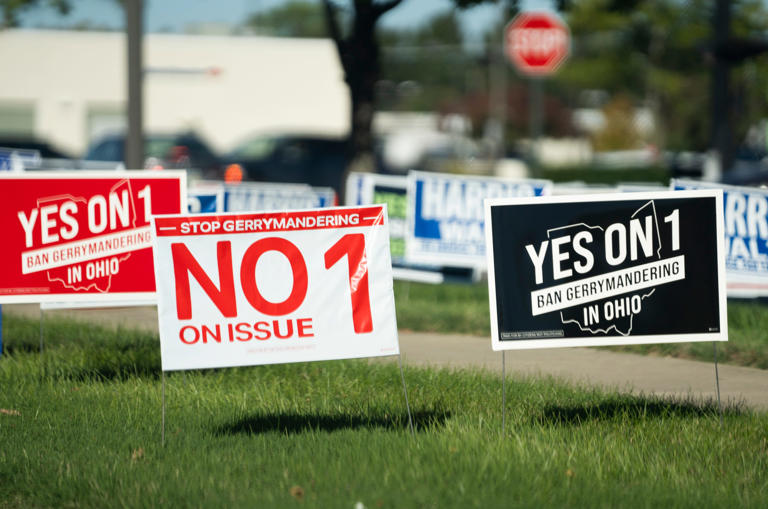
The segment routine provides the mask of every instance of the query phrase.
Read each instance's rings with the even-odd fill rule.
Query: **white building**
[[[144,126],[146,132],[173,132],[194,130],[219,151],[228,150],[240,140],[254,133],[314,133],[340,136],[347,133],[349,126],[349,96],[336,50],[331,40],[258,37],[200,36],[168,34],[147,34],[144,40]],[[31,135],[49,142],[76,155],[82,154],[89,142],[107,132],[124,128],[127,91],[127,51],[125,34],[117,32],[85,32],[42,30],[0,30],[0,134]]]

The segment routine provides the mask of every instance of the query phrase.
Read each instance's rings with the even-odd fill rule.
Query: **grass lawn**
[[[409,435],[397,364],[339,361],[166,374],[167,423],[165,448],[160,443],[161,384],[158,339],[153,335],[127,331],[113,331],[60,320],[46,321],[46,351],[38,354],[38,322],[7,315],[3,325],[6,354],[0,362],[0,507],[366,507],[764,507],[768,496],[768,414],[728,408],[722,430],[714,405],[676,402],[569,387],[550,380],[518,379],[508,381],[507,428],[501,434],[500,378],[484,372],[411,369],[405,371],[417,432]]]
[[[398,325],[400,329],[406,330],[469,334],[490,337],[490,321],[488,307],[488,289],[486,283],[469,285],[453,284],[433,285],[395,281],[395,294]],[[729,342],[718,344],[718,361],[768,370],[768,305],[748,300],[728,300]],[[652,345],[637,345],[626,347],[611,347],[615,350],[678,357],[711,361],[713,357],[712,342],[698,343],[675,343]]]
[[[488,287],[486,283],[476,284],[444,284],[436,285],[399,281],[394,281],[394,289],[398,329],[403,330],[479,335],[490,337],[490,320],[488,298]]]

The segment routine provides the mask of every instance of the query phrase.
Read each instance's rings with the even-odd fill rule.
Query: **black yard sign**
[[[722,195],[719,190],[637,193],[585,196],[566,196],[489,200],[485,203],[489,282],[492,340],[494,350],[552,347],[695,341],[727,341],[723,244]]]

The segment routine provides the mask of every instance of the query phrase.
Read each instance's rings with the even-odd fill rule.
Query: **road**
[[[509,351],[505,354],[507,376],[550,376],[583,385],[595,385],[627,392],[701,398],[717,398],[714,363],[613,352],[591,348],[559,348],[552,349]],[[491,351],[490,338],[450,334],[420,333],[401,331],[399,339],[403,360],[406,365],[457,368],[479,368],[500,372],[502,368],[502,353]],[[768,370],[763,370],[719,364],[719,375],[722,400],[742,402],[760,411],[768,411]],[[43,317],[65,316],[113,327],[135,328],[157,332],[157,313],[155,308],[148,306],[96,309],[45,310]],[[33,317],[41,317],[39,305],[3,305],[3,313],[13,313]]]

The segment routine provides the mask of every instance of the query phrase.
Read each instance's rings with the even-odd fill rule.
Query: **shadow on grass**
[[[60,372],[51,373],[48,375],[56,378],[82,382],[95,381],[100,382],[125,381],[131,378],[138,378],[152,380],[159,380],[161,377],[161,371],[159,365],[154,367],[146,366],[127,365],[123,366],[94,366],[86,368],[74,368]]]
[[[720,412],[717,401],[707,400],[641,399],[623,399],[606,401],[592,404],[565,406],[546,406],[541,413],[532,419],[536,425],[576,426],[590,422],[621,420],[647,420],[661,418],[698,418],[705,417],[718,418]],[[736,403],[723,404],[723,412],[725,416],[741,415],[744,411],[744,404]]]
[[[121,381],[131,378],[139,378],[155,380],[159,379],[161,375],[161,365],[157,347],[147,348],[142,345],[137,345],[135,349],[125,348],[110,348],[95,344],[92,348],[73,347],[68,349],[61,346],[46,349],[42,354],[37,351],[30,352],[34,356],[39,356],[39,376],[43,379],[104,382],[115,381]]]
[[[37,343],[27,342],[17,342],[3,345],[3,353],[7,355],[12,355],[22,353],[40,353],[40,346],[39,341]]]
[[[364,416],[340,415],[313,415],[290,413],[292,414],[274,414],[250,416],[222,426],[214,431],[219,435],[233,435],[242,434],[255,435],[272,432],[278,432],[288,434],[297,434],[312,431],[334,432],[336,431],[365,428],[369,429],[408,430],[408,413]],[[451,417],[451,413],[440,411],[423,411],[413,413],[413,423],[416,431],[438,427],[442,427],[447,419]]]

